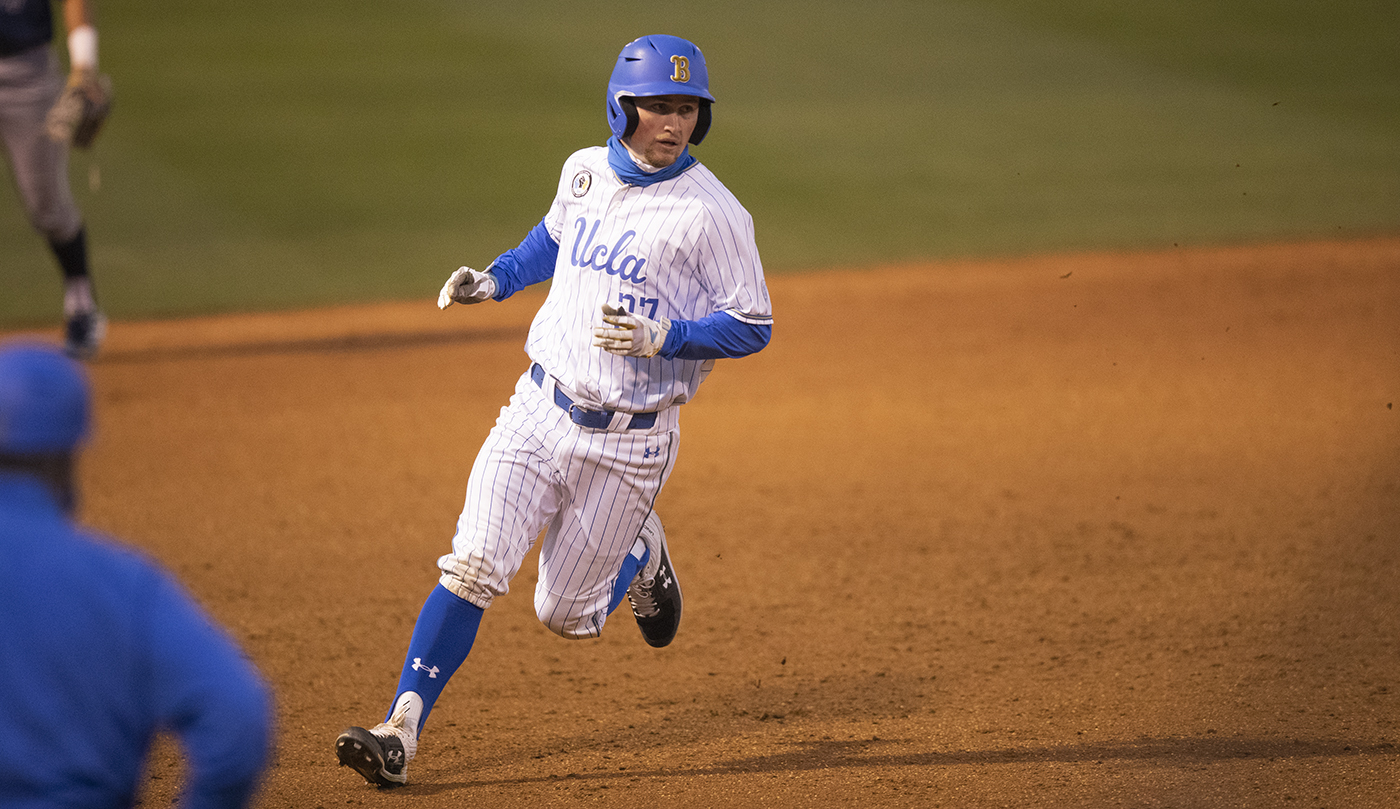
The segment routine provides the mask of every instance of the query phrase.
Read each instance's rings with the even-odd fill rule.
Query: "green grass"
[[[449,1],[152,2],[103,6],[101,59],[118,86],[115,112],[94,153],[75,153],[72,174],[87,216],[100,295],[114,317],[144,317],[434,295],[442,278],[460,263],[484,266],[543,216],[567,153],[606,138],[602,93],[615,54],[631,36],[661,31],[691,37],[705,49],[718,102],[712,137],[696,150],[752,211],[769,272],[916,259],[1400,232],[1400,3],[1239,0],[1150,4],[1103,0],[948,2],[720,2],[663,7],[638,24],[636,4],[514,2],[485,8]],[[26,226],[10,185],[0,186],[0,326],[50,322],[58,311],[58,274],[41,242]]]

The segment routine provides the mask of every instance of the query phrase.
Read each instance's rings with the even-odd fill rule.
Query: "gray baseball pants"
[[[72,196],[68,175],[68,146],[49,139],[45,127],[45,116],[61,93],[64,82],[54,50],[46,44],[15,55],[0,58],[0,134],[20,198],[32,226],[52,243],[64,243],[74,238],[82,227],[82,216]]]

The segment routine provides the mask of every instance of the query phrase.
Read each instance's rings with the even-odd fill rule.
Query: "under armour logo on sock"
[[[414,662],[411,668],[416,671],[421,670],[427,672],[429,678],[436,678],[439,671],[439,669],[435,666],[430,667],[423,664],[420,658],[414,658]]]

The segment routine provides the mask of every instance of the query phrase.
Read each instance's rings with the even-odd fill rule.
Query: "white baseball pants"
[[[509,583],[543,530],[534,607],[541,622],[558,635],[575,640],[600,635],[624,557],[633,549],[641,527],[674,466],[679,441],[678,406],[660,413],[654,426],[642,431],[615,426],[605,430],[579,427],[554,400],[554,381],[546,375],[542,388],[525,373],[475,459],[451,552],[438,560],[442,584],[454,594],[484,609],[509,590]]]

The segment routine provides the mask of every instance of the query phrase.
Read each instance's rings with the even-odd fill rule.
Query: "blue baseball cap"
[[[0,347],[0,453],[12,455],[39,455],[71,452],[86,440],[90,426],[90,398],[87,378],[81,366],[54,347],[39,343],[13,342]]]

